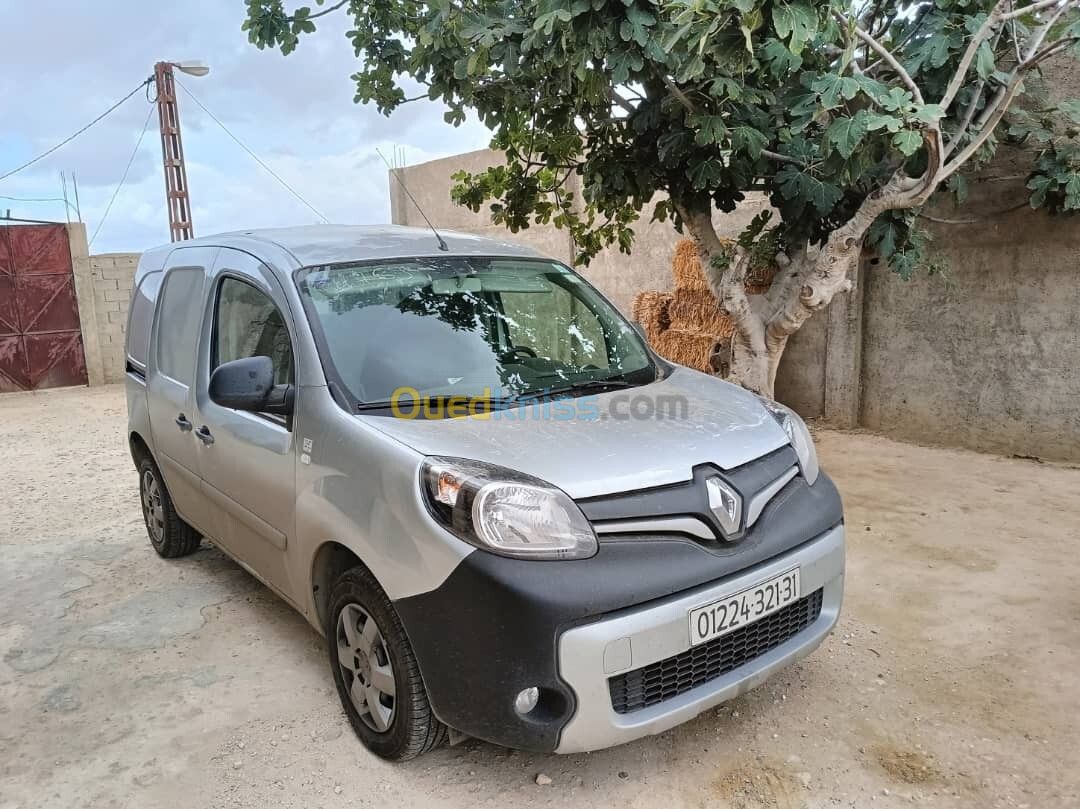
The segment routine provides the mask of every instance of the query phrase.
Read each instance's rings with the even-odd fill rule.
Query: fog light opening
[[[540,693],[539,688],[534,686],[525,689],[518,693],[514,701],[514,706],[517,713],[523,716],[528,714],[535,709],[539,701]]]

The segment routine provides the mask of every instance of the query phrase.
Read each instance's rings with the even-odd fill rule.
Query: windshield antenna
[[[449,247],[425,213],[415,198],[408,189],[404,181],[398,173],[399,170],[392,166],[380,150],[376,146],[375,150],[392,174],[400,184],[403,190],[434,234],[437,240],[440,251],[449,252]]]

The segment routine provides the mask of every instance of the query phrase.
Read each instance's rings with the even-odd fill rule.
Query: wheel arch
[[[148,443],[138,431],[131,431],[129,435],[129,447],[131,456],[136,469],[144,459],[149,458],[153,460],[153,454]]]
[[[312,559],[310,578],[311,595],[314,606],[317,625],[321,630],[325,630],[329,599],[334,580],[342,573],[355,567],[362,567],[378,581],[373,572],[362,560],[356,552],[344,544],[334,540],[328,540],[319,546]]]

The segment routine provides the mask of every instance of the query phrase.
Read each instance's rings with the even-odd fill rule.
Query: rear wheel
[[[144,519],[150,541],[156,552],[163,558],[177,558],[191,554],[200,546],[201,538],[197,531],[181,519],[177,514],[165,485],[159,469],[151,458],[147,457],[140,462],[138,469],[140,478],[140,494]]]
[[[332,589],[326,630],[331,667],[342,703],[356,734],[367,748],[380,757],[397,762],[411,759],[442,744],[447,736],[447,728],[432,713],[420,672],[400,619],[386,595],[370,573],[365,568],[354,568],[341,575]]]

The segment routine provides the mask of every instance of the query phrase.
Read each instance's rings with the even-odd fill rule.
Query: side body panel
[[[147,399],[146,374],[151,332],[162,278],[161,266],[164,261],[155,261],[159,256],[151,252],[140,259],[135,286],[129,308],[129,318],[126,334],[125,354],[128,371],[125,376],[125,381],[128,415],[128,435],[137,434],[153,453],[154,445]]]
[[[419,489],[420,454],[384,435],[369,424],[370,417],[353,416],[343,411],[332,399],[325,386],[300,388],[298,400],[299,421],[296,436],[303,457],[297,468],[297,540],[295,553],[290,549],[291,563],[308,565],[307,574],[321,546],[331,541],[350,548],[371,570],[392,601],[438,588],[475,548],[459,540],[434,523],[423,504]],[[310,587],[302,603],[309,620],[322,632]]]
[[[194,403],[191,389],[192,377],[179,379],[166,373],[159,365],[163,357],[181,357],[197,350],[199,339],[198,301],[204,297],[206,271],[212,267],[218,248],[203,247],[173,250],[165,266],[162,291],[158,298],[147,358],[147,397],[155,457],[177,510],[184,520],[204,534],[213,535],[213,521],[201,488],[196,442],[193,431]],[[163,304],[169,293],[170,278],[176,272],[187,273],[202,272],[203,280],[190,291],[197,298],[179,315],[163,312]]]
[[[212,534],[227,551],[294,604],[297,590],[288,569],[286,551],[295,532],[295,469],[296,459],[294,434],[284,420],[222,407],[209,398],[208,387],[213,359],[213,342],[217,297],[221,281],[227,277],[242,280],[267,295],[280,310],[295,345],[295,329],[291,312],[279,282],[263,263],[245,252],[224,248],[218,254],[205,291],[205,303],[194,394],[195,445],[202,478],[202,495],[212,516]],[[212,441],[199,437],[208,433]]]

